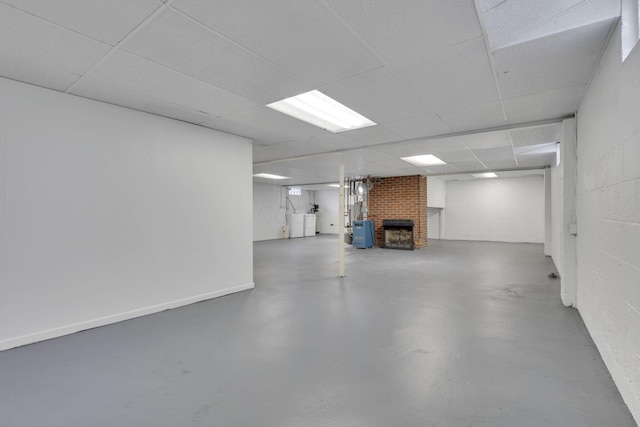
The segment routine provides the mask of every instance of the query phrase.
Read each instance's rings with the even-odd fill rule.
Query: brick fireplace
[[[427,246],[427,178],[419,175],[413,176],[389,177],[380,179],[369,192],[368,205],[368,219],[375,221],[376,241],[376,246],[383,246],[383,220],[413,220],[413,237],[416,250]]]

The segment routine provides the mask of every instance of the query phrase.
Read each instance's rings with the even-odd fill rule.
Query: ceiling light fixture
[[[443,165],[447,163],[433,155],[428,154],[426,155],[421,155],[406,157],[402,157],[401,160],[408,162],[417,166],[424,166]]]
[[[471,175],[475,178],[497,178],[497,174],[492,172],[488,172],[490,173],[483,173],[473,174]]]
[[[267,105],[268,107],[298,119],[335,133],[347,130],[351,130],[371,126],[377,124],[317,90],[312,91],[278,101]]]
[[[328,184],[328,186],[333,187],[339,188],[340,186],[340,184]]]
[[[281,176],[272,174],[264,173],[253,174],[254,177],[270,179],[278,180],[285,179],[290,179],[290,177]]]

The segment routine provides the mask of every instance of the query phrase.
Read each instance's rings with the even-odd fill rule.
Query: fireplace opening
[[[383,248],[398,249],[413,250],[415,246],[413,235],[414,221],[410,219],[385,219],[382,221],[383,235]]]

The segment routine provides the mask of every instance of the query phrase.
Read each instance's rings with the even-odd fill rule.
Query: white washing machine
[[[305,214],[286,214],[286,223],[289,227],[289,237],[291,238],[304,237],[304,220]]]
[[[316,234],[316,214],[305,214],[304,217],[304,236],[306,237],[311,236],[315,236]]]

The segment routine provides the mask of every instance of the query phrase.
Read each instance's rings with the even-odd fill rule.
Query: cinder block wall
[[[382,246],[382,220],[387,219],[412,219],[414,223],[414,240],[416,249],[427,246],[427,178],[419,175],[405,176],[384,178],[369,191],[369,211],[368,218],[375,221],[376,237],[376,246]]]
[[[576,192],[577,212],[577,305],[587,327],[636,422],[640,422],[640,366],[638,358],[640,351],[640,122],[637,115],[640,110],[640,45],[636,47],[621,65],[620,24],[602,59],[577,115],[577,188]]]

